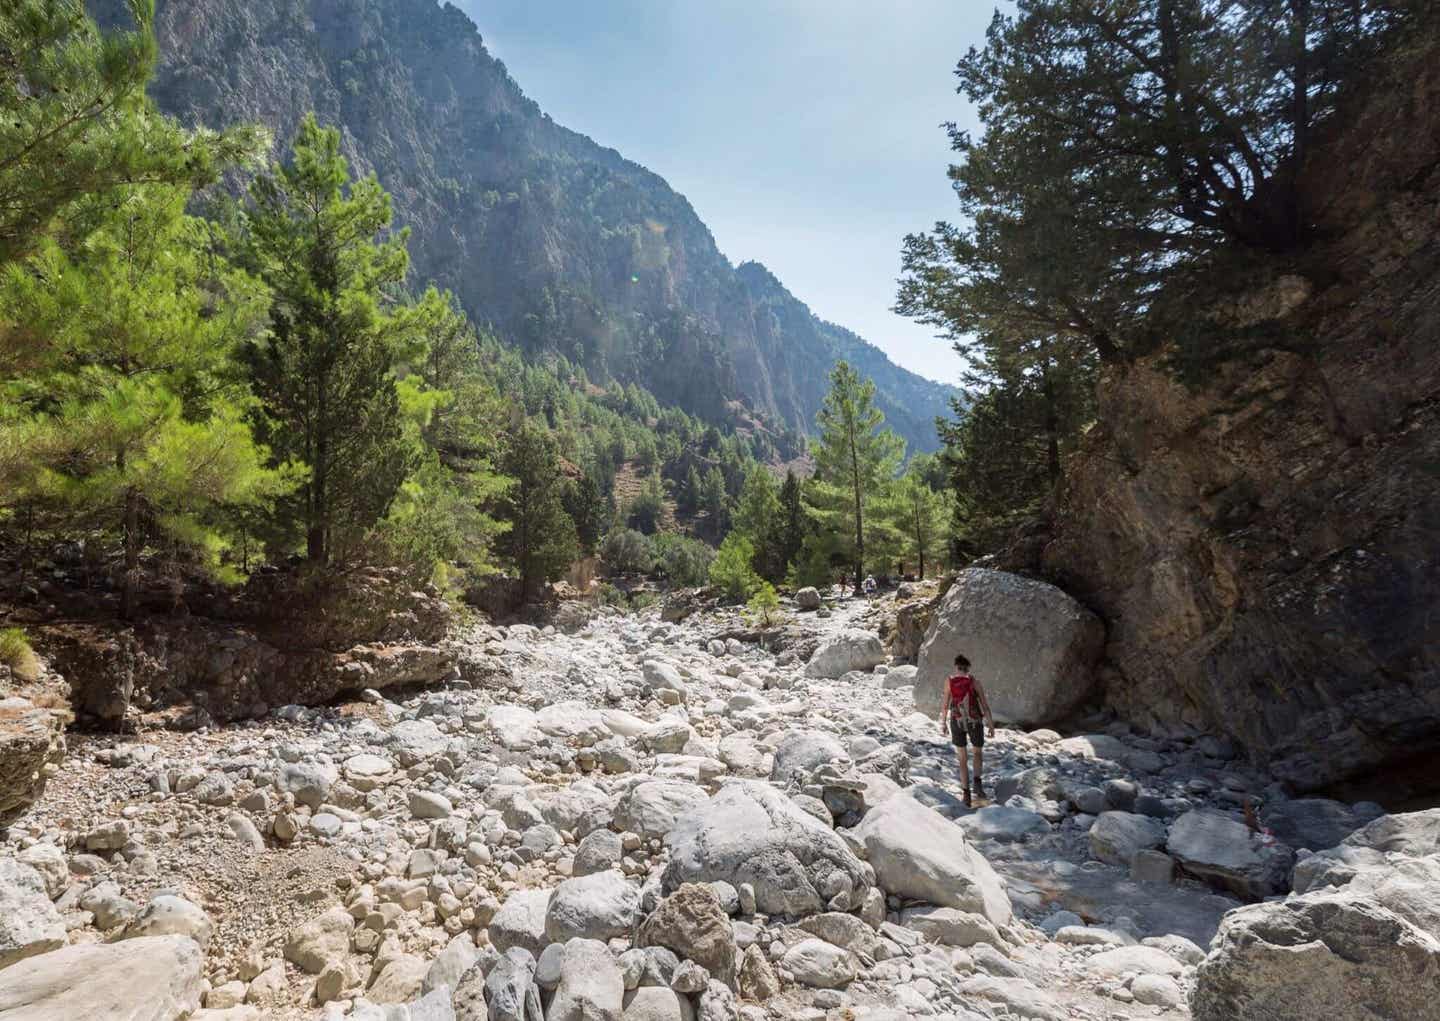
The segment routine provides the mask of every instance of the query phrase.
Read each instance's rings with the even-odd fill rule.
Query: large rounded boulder
[[[852,671],[868,672],[886,661],[886,653],[878,635],[870,631],[854,628],[848,628],[837,633],[818,646],[808,662],[805,671],[807,678],[834,679]]]
[[[853,832],[865,849],[880,886],[889,894],[982,915],[997,926],[1009,925],[1013,912],[1004,883],[984,856],[972,847],[963,829],[907,794],[892,796],[868,812]]]
[[[1391,909],[1356,891],[1327,889],[1282,901],[1247,906],[1227,915],[1205,961],[1199,967],[1190,1004],[1195,1021],[1231,1021],[1238,1018],[1263,1018],[1269,1021],[1308,1021],[1317,1017],[1338,1021],[1368,1021],[1379,1018],[1435,1018],[1436,991],[1440,989],[1440,941]]]
[[[1093,689],[1096,664],[1103,650],[1106,630],[1098,617],[1056,586],[1004,572],[982,569],[961,571],[939,606],[920,652],[913,697],[917,710],[938,717],[946,678],[952,673],[955,654],[962,653],[971,660],[973,673],[981,680],[997,720],[1028,727],[1055,721],[1074,709]]]
[[[666,839],[672,848],[671,860],[663,875],[663,889],[669,894],[684,884],[722,880],[733,885],[751,884],[759,911],[770,915],[804,916],[828,910],[853,910],[861,905],[869,885],[863,865],[840,837],[768,784],[742,780],[725,786],[704,804],[680,817]]]

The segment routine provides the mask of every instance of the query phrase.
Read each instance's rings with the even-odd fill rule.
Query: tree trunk
[[[327,453],[323,437],[317,445],[316,462],[311,471],[307,540],[307,558],[312,564],[324,565],[328,559],[328,516],[325,480]]]
[[[1059,447],[1059,428],[1054,385],[1051,372],[1051,360],[1047,352],[1041,364],[1042,380],[1042,390],[1044,401],[1044,426],[1047,436],[1048,474],[1052,487],[1060,482],[1062,472]]]
[[[132,621],[136,612],[139,569],[139,557],[141,540],[140,531],[140,498],[135,489],[130,486],[125,493],[123,538],[124,552],[124,575],[122,583],[122,618]]]
[[[856,593],[861,590],[863,578],[864,545],[863,538],[863,504],[855,425],[850,423],[850,441],[852,460],[852,478],[855,504],[856,542],[855,576],[854,581]]]

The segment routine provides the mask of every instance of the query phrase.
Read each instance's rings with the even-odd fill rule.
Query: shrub
[[[23,682],[32,683],[40,677],[40,662],[33,650],[23,630],[17,627],[0,629],[0,662],[9,667],[14,676]]]
[[[626,524],[648,535],[654,534],[658,529],[664,514],[664,493],[657,475],[652,477],[628,506],[626,516]]]
[[[617,528],[608,534],[601,544],[600,555],[607,566],[613,573],[633,573],[648,574],[655,568],[655,553],[650,539],[634,529]]]
[[[750,540],[733,531],[723,542],[709,570],[709,580],[733,600],[745,600],[760,587],[762,581],[752,567],[754,548]]]
[[[750,598],[747,608],[749,617],[752,623],[761,628],[768,628],[780,622],[781,616],[779,598],[773,586],[768,582],[762,582]]]
[[[629,608],[629,602],[624,592],[615,586],[608,583],[601,583],[598,592],[598,599],[600,604],[624,610]]]
[[[655,558],[654,570],[675,585],[693,587],[705,584],[717,553],[707,544],[694,538],[673,534],[665,534],[655,537],[652,542]]]

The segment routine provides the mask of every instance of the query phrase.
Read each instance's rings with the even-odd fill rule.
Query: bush
[[[675,585],[695,587],[706,583],[711,565],[716,557],[715,550],[701,540],[674,534],[656,536],[652,541],[655,559],[654,570]]]
[[[626,516],[626,524],[647,535],[653,535],[658,529],[664,514],[664,495],[658,477],[652,477],[628,506]]]
[[[631,573],[648,574],[655,568],[655,552],[650,538],[632,529],[617,528],[607,535],[600,546],[600,556],[612,573]]]
[[[23,630],[16,627],[0,629],[0,662],[9,667],[14,676],[23,682],[32,683],[40,677],[40,662],[33,650]]]
[[[624,592],[615,586],[604,582],[598,589],[598,600],[601,605],[613,607],[623,610],[629,609],[629,602]]]
[[[780,622],[781,618],[779,598],[773,586],[768,582],[763,582],[750,598],[747,608],[749,617],[752,623],[761,628],[768,628]]]
[[[747,600],[761,585],[762,581],[752,567],[754,548],[750,540],[733,531],[723,542],[709,570],[709,580],[733,600]]]

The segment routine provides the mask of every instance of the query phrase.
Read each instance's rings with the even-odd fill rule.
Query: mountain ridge
[[[858,335],[820,319],[769,273],[741,272],[749,263],[731,264],[690,201],[655,172],[549,117],[520,87],[465,11],[433,0],[260,0],[244,5],[208,5],[196,0],[159,0],[156,23],[162,60],[150,92],[162,109],[193,125],[255,120],[271,126],[283,146],[308,110],[341,129],[345,152],[360,171],[374,171],[394,199],[397,222],[410,227],[414,276],[453,290],[472,317],[531,354],[559,353],[584,366],[594,378],[640,383],[661,399],[711,421],[727,421],[729,402],[739,399],[796,432],[811,432],[833,362],[845,352],[877,385],[877,404],[915,452],[938,448],[933,418],[947,413],[954,389],[903,370]],[[91,10],[103,24],[124,23],[120,0],[91,0]]]

